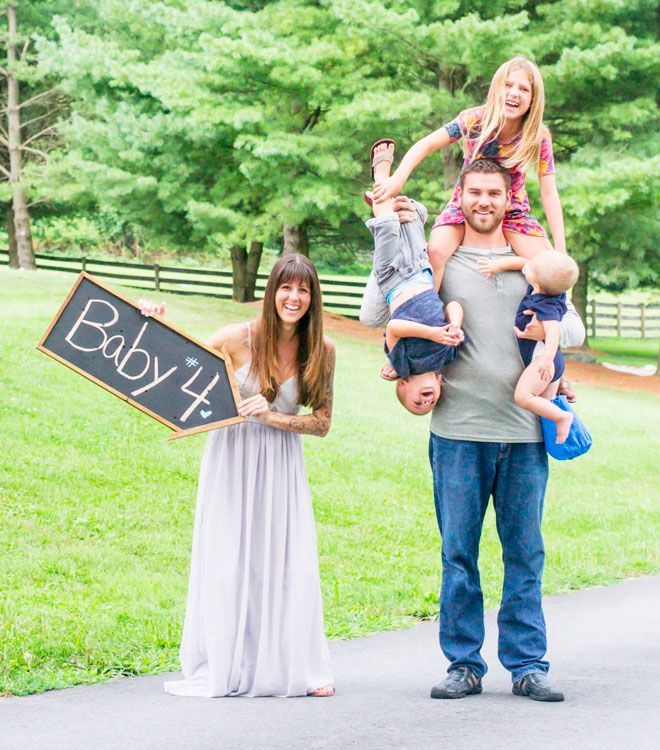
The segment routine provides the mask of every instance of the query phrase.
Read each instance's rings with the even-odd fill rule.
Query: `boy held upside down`
[[[542,352],[534,357],[536,341],[518,338],[518,342],[522,359],[526,367],[516,385],[514,400],[520,406],[555,423],[557,432],[556,443],[560,444],[566,441],[573,419],[572,413],[562,410],[550,401],[556,396],[564,369],[564,359],[559,347],[560,330],[558,325],[567,311],[566,293],[578,279],[578,265],[567,255],[551,250],[542,252],[531,260],[519,257],[500,259],[481,259],[478,264],[479,271],[489,278],[498,272],[521,270],[529,285],[525,296],[521,302],[516,315],[515,323],[516,329],[523,330],[527,324],[526,311],[532,311],[545,329],[544,346]]]
[[[396,392],[400,402],[411,413],[421,415],[432,411],[440,395],[441,379],[440,370],[456,358],[458,348],[465,338],[462,330],[463,312],[461,305],[454,300],[445,307],[433,285],[433,273],[427,255],[424,228],[427,212],[423,205],[411,200],[414,211],[408,222],[398,217],[392,199],[376,204],[367,193],[367,200],[372,206],[374,217],[366,223],[374,238],[372,283],[368,284],[362,310],[377,306],[383,297],[389,309],[390,318],[385,333],[385,349],[390,365],[383,370],[384,377],[396,380]],[[384,140],[372,146],[372,168],[374,179],[381,180],[388,177],[394,154],[394,141]]]

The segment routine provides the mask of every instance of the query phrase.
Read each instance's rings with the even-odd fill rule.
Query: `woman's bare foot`
[[[333,697],[335,693],[335,689],[332,685],[328,685],[309,692],[308,695],[314,697]]]
[[[556,440],[556,444],[560,444],[564,443],[568,436],[573,420],[573,414],[569,412],[564,412],[564,414],[556,424],[557,433]]]

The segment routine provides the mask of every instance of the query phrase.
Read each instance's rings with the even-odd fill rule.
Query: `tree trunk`
[[[245,301],[255,301],[255,295],[257,275],[263,251],[263,242],[252,240],[247,258],[247,269],[245,285]]]
[[[8,238],[9,266],[11,268],[19,268],[17,249],[13,207],[11,203],[7,203],[6,206],[6,219]]]
[[[257,275],[263,249],[263,242],[253,240],[250,244],[249,252],[243,245],[236,245],[231,249],[232,271],[232,297],[234,301],[241,302],[254,301]]]
[[[18,84],[12,73],[16,63],[16,2],[8,2],[7,7],[8,28],[7,57],[8,68],[7,75],[7,122],[8,148],[10,164],[10,183],[12,191],[15,233],[19,267],[25,269],[36,269],[31,232],[27,198],[21,184],[22,166],[19,97]]]
[[[587,329],[587,302],[588,284],[589,270],[588,261],[578,262],[579,272],[579,277],[572,291],[571,299]],[[584,349],[589,347],[588,336],[585,336],[585,340],[583,345]]]
[[[304,222],[298,225],[283,225],[283,255],[297,253],[309,257],[308,237],[306,224]]]
[[[247,260],[248,256],[245,247],[241,245],[236,245],[231,248],[232,274],[232,297],[235,302],[246,302],[246,297]]]

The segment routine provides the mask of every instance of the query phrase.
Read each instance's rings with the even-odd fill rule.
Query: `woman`
[[[332,343],[323,337],[321,294],[315,267],[302,255],[288,255],[275,264],[267,282],[261,318],[254,323],[225,325],[206,342],[217,351],[224,347],[231,357],[242,400],[237,409],[248,421],[211,432],[201,466],[187,607],[180,654],[184,680],[164,683],[166,692],[176,695],[208,697],[227,696],[329,696],[334,694],[327,645],[325,640],[314,521],[300,438],[300,434],[326,435],[330,426],[335,355]],[[299,405],[312,406],[312,413],[298,416]]]

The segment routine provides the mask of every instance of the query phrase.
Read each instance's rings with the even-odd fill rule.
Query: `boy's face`
[[[398,398],[404,407],[414,415],[425,415],[432,410],[440,397],[442,380],[442,376],[433,372],[420,374],[398,379],[396,385]]]

